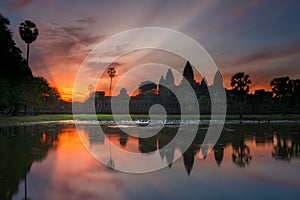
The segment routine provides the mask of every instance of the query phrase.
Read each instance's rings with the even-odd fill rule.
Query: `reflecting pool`
[[[111,169],[94,158],[83,145],[83,142],[91,148],[109,144],[133,153],[147,153],[157,151],[166,145],[174,138],[177,129],[176,125],[165,127],[159,134],[146,138],[139,138],[125,134],[116,126],[102,125],[106,137],[97,137],[92,125],[82,125],[76,130],[75,125],[69,124],[46,124],[42,125],[36,125],[0,127],[0,199],[30,199],[34,200],[83,199],[209,199],[298,199],[300,195],[300,129],[299,124],[254,124],[242,125],[226,124],[220,138],[213,148],[201,146],[205,135],[206,126],[201,126],[197,135],[190,147],[185,152],[181,152],[181,145],[179,141],[165,151],[160,151],[158,155],[162,161],[168,162],[168,166],[160,170],[151,173],[133,174],[121,172]],[[113,161],[117,165],[118,155],[113,151],[101,153]],[[173,162],[174,154],[183,153],[182,157]],[[79,140],[78,133],[84,135],[84,141]],[[125,158],[120,159],[131,165],[130,161]],[[199,158],[209,152],[204,158]]]

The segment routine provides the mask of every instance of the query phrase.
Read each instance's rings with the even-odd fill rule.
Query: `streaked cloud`
[[[11,8],[12,7],[14,9],[20,9],[30,4],[33,0],[12,0]]]
[[[287,57],[300,54],[300,44],[300,40],[299,40],[284,46],[283,45],[277,46],[273,46],[261,49],[259,49],[255,52],[240,59],[233,63],[231,64],[234,65],[241,65],[255,63],[262,62],[266,62],[274,59],[278,59]],[[300,60],[300,55],[299,56],[299,62]]]
[[[218,0],[189,0],[185,1],[173,0],[159,0],[145,1],[141,0],[123,1],[99,1],[89,0],[84,3],[78,0],[69,1],[40,0],[3,0],[0,4],[0,11],[12,21],[12,28],[15,40],[22,49],[26,49],[26,45],[18,38],[17,27],[23,19],[29,19],[35,22],[38,26],[40,34],[37,40],[31,47],[30,61],[34,74],[44,76],[69,96],[78,70],[83,60],[98,43],[112,35],[129,29],[148,26],[154,26],[174,29],[182,32],[193,38],[206,48],[219,67],[225,79],[225,85],[229,87],[230,76],[239,71],[243,71],[249,74],[253,81],[253,88],[260,87],[269,88],[269,83],[272,78],[283,75],[294,77],[300,77],[299,55],[300,47],[300,28],[298,24],[300,20],[300,3],[296,1],[264,0],[243,1],[237,0],[226,1]],[[135,53],[124,56],[116,61],[116,67],[120,76],[133,66],[150,62],[166,64],[181,72],[184,65],[184,61],[173,56],[166,56],[162,53]],[[116,48],[107,49],[99,55],[99,62],[106,62],[103,58],[122,54],[128,46],[120,46]],[[89,74],[96,76],[93,73],[96,68],[90,68]],[[146,74],[151,75],[151,67]]]

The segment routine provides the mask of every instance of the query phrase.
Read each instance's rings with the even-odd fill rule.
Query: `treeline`
[[[300,79],[291,79],[288,77],[281,77],[275,78],[271,80],[270,85],[273,91],[257,90],[252,94],[249,94],[250,88],[252,82],[249,75],[248,75],[243,72],[240,72],[231,77],[231,85],[232,89],[227,91],[228,113],[239,113],[241,118],[243,113],[252,114],[256,113],[260,114],[277,113],[300,113]]]
[[[22,53],[12,38],[12,33],[9,27],[10,23],[9,20],[0,13],[0,84],[0,113],[9,115],[28,114],[39,114],[41,108],[45,109],[50,108],[59,103],[60,99],[60,95],[58,91],[55,87],[52,87],[46,79],[42,77],[34,77],[28,64],[29,44],[34,41],[38,33],[34,24],[30,21],[26,21],[20,25],[19,29],[21,37],[27,44],[27,61],[22,57]]]

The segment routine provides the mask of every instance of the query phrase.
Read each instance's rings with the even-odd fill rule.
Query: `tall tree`
[[[246,97],[250,90],[251,80],[249,76],[243,72],[238,72],[238,73],[231,77],[231,84],[232,90],[238,102],[240,119],[242,119],[242,114],[243,108],[246,103]]]
[[[0,75],[0,91],[2,95],[1,100],[3,97],[6,101],[0,101],[0,105],[1,109],[4,113],[14,115],[18,114],[20,108],[23,104],[22,100],[28,96],[23,94],[22,89],[19,85],[24,85],[32,80],[32,73],[25,60],[22,58],[21,51],[16,45],[12,38],[12,34],[9,27],[10,24],[8,19],[6,18],[0,13]]]
[[[114,67],[109,67],[107,72],[110,78],[110,82],[109,95],[112,96],[111,91],[112,84],[112,80],[116,75],[116,71]]]
[[[28,65],[29,63],[29,45],[36,40],[36,39],[38,35],[38,30],[35,24],[32,22],[28,20],[25,20],[25,21],[21,23],[19,27],[19,31],[21,38],[27,45],[27,55],[26,59]]]
[[[0,58],[0,78],[2,78],[6,79],[11,83],[32,77],[32,73],[30,69],[26,65],[26,61],[22,58],[21,54],[21,50],[17,47],[13,39],[12,38],[12,34],[9,27],[10,23],[8,19],[1,15],[1,12],[0,15],[0,53],[1,51]]]
[[[270,85],[274,94],[275,99],[279,102],[281,110],[281,112],[285,114],[288,111],[297,112],[297,109],[299,112],[299,106],[298,108],[300,96],[300,80],[298,79],[293,80],[288,77],[280,77],[278,78],[274,78],[270,83]]]
[[[282,98],[286,96],[291,96],[292,94],[292,82],[290,78],[288,77],[278,77],[280,78],[275,78],[271,81],[270,85],[272,88],[272,90],[276,98]]]
[[[295,107],[296,108],[295,111],[299,113],[300,111],[300,79],[296,79],[292,81],[294,82],[293,83],[292,86],[293,84],[292,92],[294,104],[293,104]]]
[[[248,93],[249,93],[250,89],[251,81],[248,75],[243,72],[238,72],[238,73],[233,76],[232,75],[231,82],[231,86],[233,89],[234,93],[240,95],[244,95]]]
[[[60,97],[60,95],[56,88],[52,87],[45,78],[41,77],[34,77],[33,88],[33,92],[31,98],[31,104],[36,115],[38,115],[40,110],[40,108],[44,107],[44,108],[48,107],[53,107],[59,101]]]

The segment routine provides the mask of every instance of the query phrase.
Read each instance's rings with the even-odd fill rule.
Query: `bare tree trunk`
[[[112,83],[112,79],[111,77],[110,84],[109,95],[112,96],[111,91]]]
[[[26,59],[27,63],[27,66],[29,66],[29,43],[27,43],[27,55]]]

